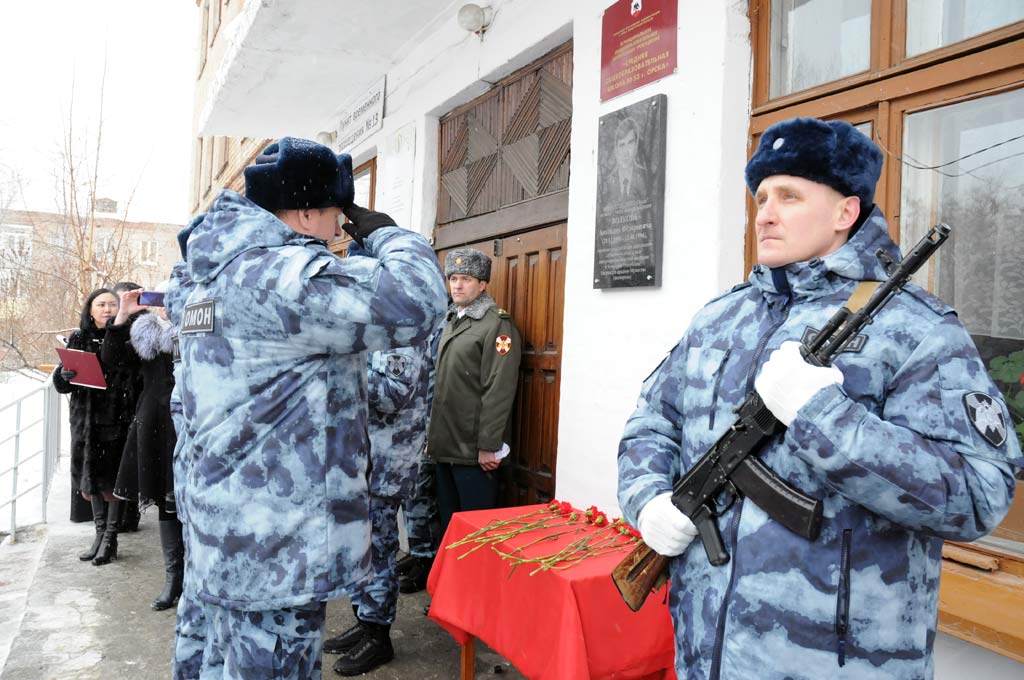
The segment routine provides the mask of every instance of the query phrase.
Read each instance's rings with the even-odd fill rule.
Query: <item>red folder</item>
[[[93,353],[75,349],[55,348],[64,368],[75,371],[77,375],[70,382],[74,384],[97,389],[106,389],[107,385],[97,355]]]

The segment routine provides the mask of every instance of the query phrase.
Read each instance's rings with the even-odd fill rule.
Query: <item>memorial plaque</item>
[[[667,120],[667,96],[660,94],[601,117],[599,134],[597,200],[594,265],[594,288],[606,288],[660,286],[664,213],[666,130]]]

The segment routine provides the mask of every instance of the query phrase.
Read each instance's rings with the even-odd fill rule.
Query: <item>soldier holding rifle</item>
[[[619,450],[619,500],[626,516],[658,554],[671,558],[670,609],[676,629],[676,665],[679,678],[931,678],[942,541],[972,541],[997,527],[1013,501],[1014,467],[1024,463],[1005,405],[953,309],[920,288],[909,283],[857,335],[846,339],[830,365],[817,366],[801,353],[862,281],[885,281],[888,267],[901,259],[881,211],[872,204],[883,157],[875,144],[847,123],[793,118],[767,129],[746,169],[747,186],[756,199],[758,260],[747,283],[712,301],[698,313],[684,337],[644,384],[636,410],[628,421]],[[819,523],[809,540],[741,494],[721,494],[711,522],[682,514],[672,499],[673,482],[686,475],[736,420],[733,410],[755,391],[779,429],[752,457],[783,481],[815,500]],[[716,567],[699,545],[687,547],[699,533],[706,546],[709,525],[720,530],[723,551]]]

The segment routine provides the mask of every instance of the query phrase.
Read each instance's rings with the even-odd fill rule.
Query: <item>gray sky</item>
[[[16,200],[11,208],[55,211],[54,171],[59,167],[58,154],[74,82],[74,127],[80,150],[87,144],[90,158],[94,149],[99,112],[99,89],[106,54],[106,76],[100,168],[100,196],[117,200],[120,215],[131,197],[129,220],[187,222],[193,88],[195,83],[198,10],[194,0],[0,0],[0,23],[5,29],[0,40],[0,88],[4,103],[0,110],[0,179],[15,170],[23,181],[25,201]]]

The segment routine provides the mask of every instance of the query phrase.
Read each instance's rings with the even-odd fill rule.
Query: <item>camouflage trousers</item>
[[[365,621],[389,626],[394,622],[397,611],[398,589],[398,578],[395,570],[399,543],[397,513],[402,500],[395,498],[382,498],[371,494],[370,499],[371,529],[371,573],[360,589],[351,598],[352,604],[358,608],[358,619]]]
[[[315,602],[305,606],[265,611],[243,611],[228,609],[203,602],[183,594],[178,604],[172,678],[176,680],[320,680],[325,603]]]
[[[435,474],[435,462],[424,455],[421,460],[413,496],[406,501],[403,508],[410,552],[414,557],[433,559],[440,542],[440,520],[437,508]]]

